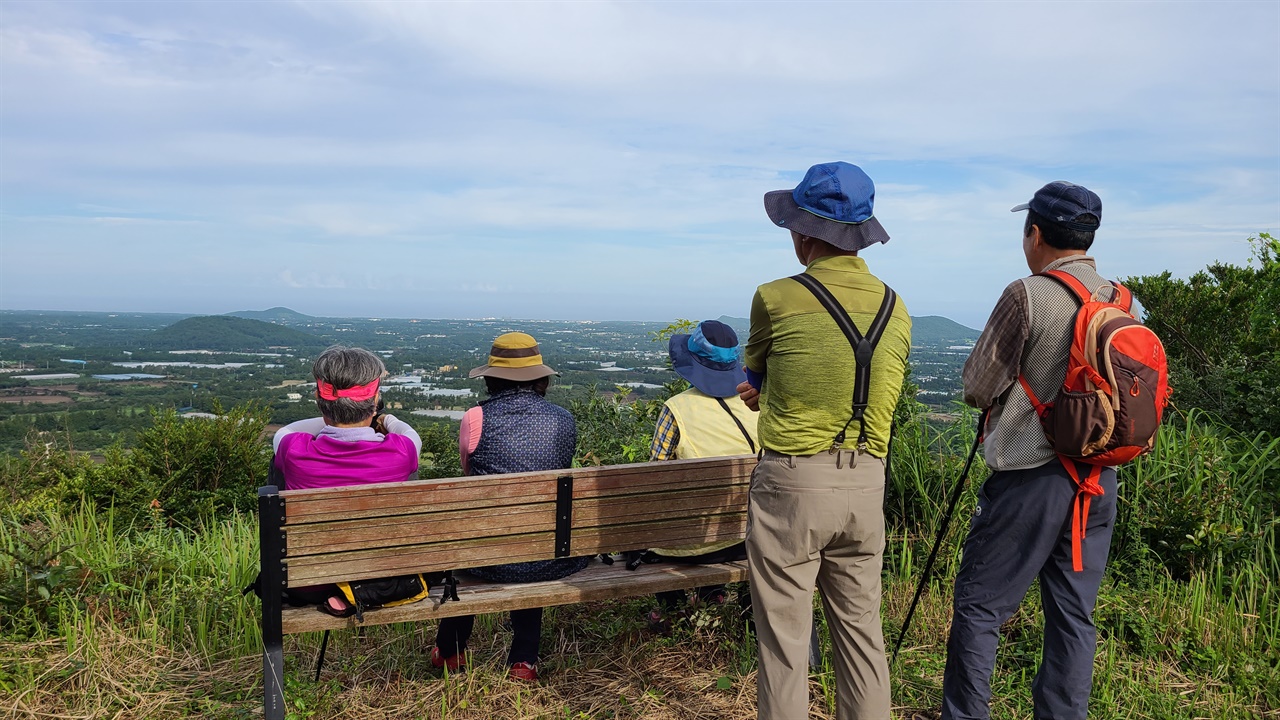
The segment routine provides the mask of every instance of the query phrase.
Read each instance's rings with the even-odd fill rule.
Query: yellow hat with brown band
[[[487,364],[470,370],[469,378],[486,377],[495,377],[520,382],[527,382],[559,374],[544,363],[537,343],[533,337],[525,333],[511,332],[499,336],[493,343]]]

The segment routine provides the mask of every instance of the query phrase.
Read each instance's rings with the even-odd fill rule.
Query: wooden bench
[[[748,579],[745,562],[701,566],[650,564],[629,572],[622,564],[591,563],[587,569],[558,581],[522,584],[493,584],[460,573],[457,601],[442,602],[441,587],[420,603],[366,611],[363,620],[328,616],[314,607],[283,608],[281,594],[284,588],[507,563],[612,553],[651,547],[669,547],[744,538],[750,476],[756,462],[755,455],[526,473],[426,480],[315,490],[280,491],[274,486],[259,488],[264,694],[265,719],[284,720],[282,635],[611,599]]]

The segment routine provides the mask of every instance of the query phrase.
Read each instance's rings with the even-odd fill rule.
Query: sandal
[[[356,607],[347,602],[345,598],[341,596],[336,595],[328,598],[318,607],[320,611],[335,617],[348,617],[357,614]]]

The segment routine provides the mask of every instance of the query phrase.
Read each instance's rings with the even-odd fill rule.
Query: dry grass
[[[498,616],[480,617],[471,644],[471,667],[467,673],[446,675],[430,666],[426,655],[434,636],[434,624],[373,627],[362,633],[335,633],[321,682],[311,683],[319,635],[286,638],[286,693],[294,718],[336,718],[466,720],[664,720],[743,719],[756,717],[754,653],[737,624],[733,605],[706,611],[707,626],[682,625],[669,638],[648,634],[641,619],[646,599],[548,609],[544,627],[542,683],[531,685],[506,679],[504,661],[510,637]],[[75,648],[64,639],[0,645],[0,718],[260,718],[260,657],[207,658],[173,649],[169,643],[138,640],[140,634],[98,617],[99,623],[77,628]],[[1104,638],[1099,647],[1093,718],[1280,718],[1280,712],[1259,705],[1212,674],[1185,668],[1172,659],[1134,656],[1116,639]],[[893,673],[898,717],[913,717],[914,709],[937,707],[949,614],[946,590],[927,595],[919,608],[915,628]],[[1037,608],[1029,603],[1006,627],[1006,644],[997,670],[993,718],[1029,717],[1030,654],[1036,653]],[[829,705],[830,667],[811,676],[811,719],[833,720]],[[913,588],[901,582],[888,589],[885,608],[892,627],[900,618]]]

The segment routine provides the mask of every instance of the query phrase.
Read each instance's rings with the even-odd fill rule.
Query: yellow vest
[[[749,444],[738,426],[716,399],[693,387],[665,401],[665,405],[675,419],[679,432],[676,457],[682,459],[745,455],[760,449],[757,434],[757,413],[752,411],[736,396],[723,399],[755,444],[755,449]],[[688,557],[726,549],[741,541],[731,540],[673,549],[650,548],[654,552],[672,557]]]

